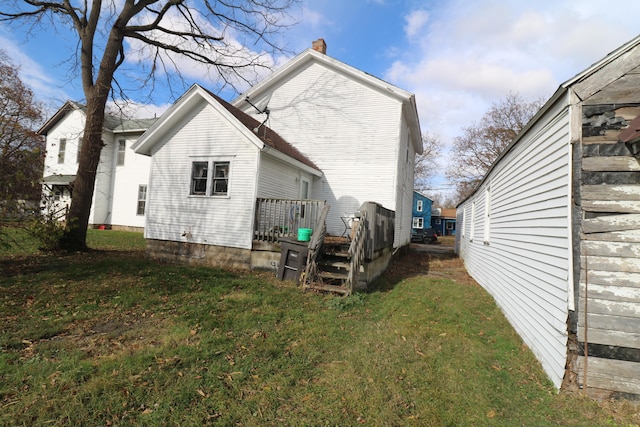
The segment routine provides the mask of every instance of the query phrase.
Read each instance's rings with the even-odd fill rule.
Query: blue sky
[[[634,0],[619,0],[610,5],[599,0],[537,0],[533,2],[521,0],[349,0],[305,0],[292,14],[298,23],[283,35],[289,49],[296,54],[311,46],[312,41],[321,37],[326,40],[328,55],[416,94],[422,130],[439,135],[446,146],[470,122],[478,121],[489,105],[514,91],[526,98],[549,97],[559,85],[639,34],[640,1]],[[23,78],[52,110],[68,99],[83,100],[79,78],[75,77],[68,61],[75,47],[74,37],[62,29],[32,34],[28,39],[24,33],[0,25],[0,45],[21,68]],[[139,115],[148,116],[161,112],[172,102],[168,94],[159,89],[154,94],[153,103]],[[189,65],[187,86],[196,82],[208,87],[214,86],[204,70]],[[142,103],[148,101],[131,93],[131,98]],[[271,58],[274,64],[282,63],[288,58]],[[135,69],[135,64],[127,63],[129,69]],[[222,93],[229,100],[234,95]]]

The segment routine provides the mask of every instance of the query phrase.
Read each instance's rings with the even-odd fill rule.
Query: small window
[[[191,195],[205,195],[206,193],[207,180],[208,170],[208,162],[193,162],[192,167],[192,174]]]
[[[146,205],[147,185],[139,185],[138,195],[137,208],[137,215],[144,215],[145,213]]]
[[[66,139],[60,139],[59,142],[58,161],[59,164],[63,164],[65,161],[66,143]]]
[[[307,178],[302,178],[301,181],[300,194],[300,198],[303,200],[309,199],[310,191],[310,182]]]
[[[491,217],[490,219],[491,205],[491,193],[490,188],[488,185],[485,189],[484,218],[484,243],[489,245],[490,235],[490,223]]]
[[[435,224],[440,225],[441,223],[441,218],[440,220],[439,218],[435,220]]]
[[[424,227],[424,218],[420,217],[413,217],[413,221],[412,228],[417,229],[423,229]]]
[[[474,200],[471,205],[471,217],[470,232],[469,237],[471,242],[474,240],[475,231],[476,215],[476,204],[475,200]]]
[[[421,200],[417,200],[416,210],[419,212],[422,212],[423,210],[423,201]]]
[[[228,191],[229,167],[229,162],[214,162],[213,165],[214,174],[213,181],[212,195],[226,195]]]
[[[119,140],[118,142],[117,163],[118,166],[123,166],[125,161],[126,140]]]
[[[77,153],[77,162],[78,164],[80,160],[80,156],[83,140],[83,138],[81,137],[78,138]]]
[[[190,195],[195,195],[226,196],[228,191],[230,172],[230,161],[192,161],[191,184]],[[210,169],[213,173],[208,173]]]

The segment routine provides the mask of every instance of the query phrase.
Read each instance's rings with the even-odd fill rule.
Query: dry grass
[[[345,298],[302,292],[292,283],[276,281],[273,275],[149,263],[142,252],[103,251],[62,257],[15,257],[1,265],[0,287],[0,425],[345,425],[421,425],[634,426],[640,423],[636,409],[624,402],[598,403],[575,394],[555,392],[530,351],[522,343],[488,295],[466,275],[460,260],[413,251],[395,261],[372,291]]]

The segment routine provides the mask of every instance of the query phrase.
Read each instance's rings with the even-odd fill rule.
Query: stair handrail
[[[360,269],[365,257],[365,246],[367,235],[367,211],[363,211],[356,214],[357,224],[351,243],[348,250],[348,254],[350,259],[350,267],[346,283],[347,291],[346,295],[350,295],[353,291],[354,284],[357,282]]]
[[[326,220],[330,207],[329,205],[325,203],[316,224],[315,232],[312,233],[311,239],[308,245],[307,259],[304,273],[302,274],[300,279],[303,289],[309,288],[310,283],[317,278],[317,257],[321,250],[326,234]]]

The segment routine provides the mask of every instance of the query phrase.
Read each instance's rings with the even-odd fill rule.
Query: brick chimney
[[[312,49],[317,51],[323,54],[326,54],[326,44],[324,40],[325,39],[320,38],[319,39],[312,42]]]

